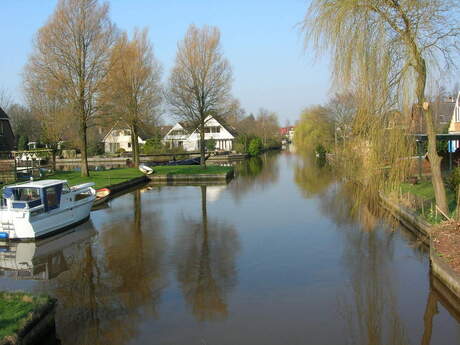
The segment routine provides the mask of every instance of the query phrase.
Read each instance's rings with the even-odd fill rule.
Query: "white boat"
[[[0,239],[36,239],[48,236],[86,221],[89,217],[91,209],[96,197],[96,192],[92,187],[95,183],[87,183],[69,187],[66,180],[42,180],[19,184],[4,187],[2,203],[0,210]]]
[[[142,165],[139,165],[139,170],[143,173],[147,175],[149,175],[153,173],[153,169],[150,167],[144,164],[140,164]]]

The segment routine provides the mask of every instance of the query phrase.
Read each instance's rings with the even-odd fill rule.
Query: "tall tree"
[[[256,132],[255,134],[259,136],[262,140],[264,147],[267,145],[267,140],[275,138],[279,136],[279,130],[280,126],[279,125],[277,113],[268,111],[267,109],[261,108],[258,112],[256,119]]]
[[[107,3],[99,4],[97,0],[60,0],[54,12],[46,24],[39,30],[34,43],[34,51],[30,58],[25,70],[25,77],[26,89],[32,90],[34,83],[40,82],[42,86],[43,97],[60,101],[60,107],[66,111],[68,117],[77,119],[81,154],[81,176],[89,176],[87,157],[87,129],[91,120],[97,112],[97,103],[101,85],[109,66],[110,49],[114,43],[115,35],[115,28],[109,18],[109,7]]]
[[[220,32],[218,28],[205,26],[201,28],[191,25],[182,41],[178,45],[175,63],[169,81],[168,100],[175,115],[180,119],[187,122],[192,126],[199,129],[200,139],[201,165],[205,165],[205,124],[210,115],[220,117],[227,113],[223,109],[227,103],[230,95],[232,76],[231,68],[228,61],[223,55],[220,43]]]
[[[26,137],[32,140],[38,140],[42,134],[41,127],[41,122],[29,108],[23,105],[14,103],[7,110],[11,125],[17,139],[18,141],[20,137]]]
[[[4,88],[0,88],[0,108],[1,108],[5,111],[13,104],[13,100],[11,95],[8,90]]]
[[[103,103],[108,106],[109,113],[115,116],[115,120],[123,121],[129,126],[131,134],[134,165],[139,166],[139,145],[138,141],[139,131],[143,128],[157,122],[160,113],[159,108],[162,99],[160,82],[161,74],[160,64],[155,59],[151,45],[148,39],[148,30],[136,31],[131,41],[125,32],[118,39],[112,50],[111,61],[111,68],[108,73],[103,91]]]
[[[427,99],[426,92],[428,72],[436,70],[443,62],[448,65],[453,63],[452,55],[458,51],[458,38],[459,34],[458,17],[459,3],[455,0],[313,0],[303,23],[303,30],[307,41],[312,41],[316,50],[331,52],[333,61],[333,73],[335,81],[344,83],[346,87],[352,85],[362,93],[358,98],[358,108],[364,108],[369,104],[375,105],[380,102],[379,106],[385,108],[381,113],[386,115],[391,108],[398,105],[404,109],[406,114],[411,113],[412,104],[416,104],[415,110],[423,115],[426,123],[429,144],[428,152],[432,173],[432,181],[438,206],[443,212],[447,213],[446,195],[441,173],[441,160],[436,151],[436,134],[431,107]]]

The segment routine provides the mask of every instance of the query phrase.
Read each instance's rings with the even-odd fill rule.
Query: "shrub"
[[[262,142],[260,138],[256,137],[257,138],[252,139],[249,144],[248,152],[250,156],[256,156],[260,154],[263,147]]]
[[[160,138],[159,137],[155,137],[147,140],[145,144],[143,145],[142,149],[143,153],[147,154],[151,154],[159,152],[164,151],[164,148]]]
[[[241,134],[243,135],[240,135],[236,138],[234,147],[237,152],[242,153],[248,153],[250,141],[255,138],[255,136],[246,134]]]
[[[28,148],[28,140],[27,136],[25,136],[21,135],[18,140],[18,150],[27,150]]]
[[[216,140],[212,139],[208,139],[210,140],[206,140],[205,143],[206,149],[209,151],[214,151],[216,146]]]
[[[89,145],[88,146],[88,156],[95,156],[104,154],[104,143],[100,142],[96,142]]]
[[[447,182],[448,188],[456,194],[458,190],[458,187],[460,183],[460,168],[458,167],[454,169],[453,170]]]

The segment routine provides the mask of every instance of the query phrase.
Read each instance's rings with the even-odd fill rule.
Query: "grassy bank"
[[[47,297],[28,295],[30,294],[20,293],[0,292],[0,342],[7,337],[15,338],[19,330],[23,328],[27,322],[31,320],[34,316],[34,313],[50,303],[50,299]]]
[[[189,175],[210,174],[226,174],[232,171],[234,167],[220,166],[209,166],[203,167],[199,165],[186,165],[182,166],[162,166],[154,167],[154,175]]]
[[[81,173],[78,171],[59,171],[53,174],[46,177],[48,179],[63,179],[68,181],[69,185],[73,186],[78,184],[90,182],[95,182],[95,187],[96,189],[123,182],[139,177],[143,175],[138,169],[134,168],[122,168],[120,169],[116,169],[100,171],[90,171],[90,177],[81,177]]]
[[[417,202],[410,206],[418,213],[423,216],[426,220],[433,224],[438,223],[446,219],[440,215],[432,209],[436,203],[435,202],[435,198],[433,186],[431,181],[423,181],[417,184],[405,183],[401,185],[402,199],[405,199],[405,195],[408,193],[414,196],[418,199]],[[446,187],[448,205],[449,207],[449,216],[452,217],[456,207],[456,198],[455,193],[450,190]],[[421,206],[423,202],[424,207]]]

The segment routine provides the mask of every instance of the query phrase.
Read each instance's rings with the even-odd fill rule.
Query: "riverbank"
[[[434,276],[438,279],[460,300],[460,227],[458,223],[452,221],[435,224],[430,224],[426,218],[416,212],[416,211],[401,204],[401,200],[396,201],[382,195],[381,196],[382,205],[403,225],[417,236],[430,250],[430,256],[431,270]],[[419,191],[424,191],[426,196],[430,196],[429,188],[425,186],[420,186]]]
[[[81,177],[81,173],[78,171],[58,171],[51,175],[49,175],[45,178],[54,179],[62,179],[67,180],[70,186],[90,182],[94,182],[95,184],[94,188],[97,189],[110,187],[110,186],[130,181],[144,176],[137,168],[122,168],[118,169],[115,169],[99,171],[91,171],[89,177]]]
[[[31,344],[35,343],[49,332],[54,326],[54,309],[56,301],[48,297],[40,296],[36,296],[20,292],[0,292],[0,345]]]
[[[192,165],[188,166],[158,166],[153,168],[153,174],[147,176],[152,182],[173,182],[186,181],[197,182],[202,181],[217,181],[215,180],[227,181],[234,176],[234,167],[210,165],[204,167],[197,165]]]

